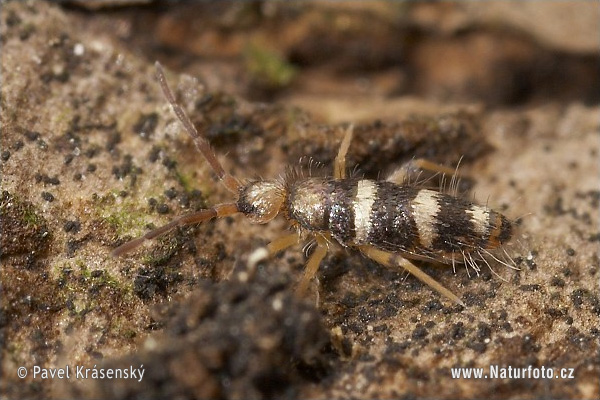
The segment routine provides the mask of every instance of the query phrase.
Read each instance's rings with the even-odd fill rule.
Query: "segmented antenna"
[[[209,143],[197,130],[181,106],[177,103],[165,77],[164,70],[157,60],[155,64],[157,77],[164,94],[178,118],[187,132],[192,138],[197,148],[203,155],[219,179],[229,191],[237,194],[242,184],[234,177],[226,172],[217,158]]]

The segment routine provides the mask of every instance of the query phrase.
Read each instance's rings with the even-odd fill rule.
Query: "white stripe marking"
[[[377,188],[373,180],[359,180],[357,186],[357,193],[353,203],[355,234],[354,242],[358,244],[366,244],[371,225],[370,216],[373,205],[376,199]]]
[[[489,219],[489,210],[483,207],[479,206],[473,205],[471,209],[465,211],[471,216],[470,218],[476,232],[481,235],[485,235],[488,231]]]
[[[418,192],[418,193],[414,200],[411,202],[411,206],[415,222],[419,235],[420,243],[423,247],[431,249],[432,247],[433,241],[437,235],[435,225],[440,208],[438,204],[438,197],[439,193],[431,190],[423,189]]]

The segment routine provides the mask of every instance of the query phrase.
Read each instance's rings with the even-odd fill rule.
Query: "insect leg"
[[[293,245],[298,243],[298,233],[293,233],[288,235],[278,238],[274,240],[267,245],[267,249],[269,253],[269,255],[273,255]]]
[[[440,165],[426,159],[418,158],[420,159],[413,159],[407,162],[394,171],[386,180],[399,185],[418,179],[419,175],[422,171],[428,171],[437,174],[448,175],[454,177],[458,172],[454,169]]]
[[[293,245],[298,243],[298,233],[295,233],[283,236],[276,239],[270,243],[265,247],[260,247],[251,253],[248,258],[248,270],[253,275],[258,264],[259,263],[268,259],[277,253]],[[249,278],[247,274],[244,278],[245,279]]]
[[[114,249],[110,254],[114,257],[121,256],[141,245],[144,241],[153,239],[164,234],[178,226],[183,226],[203,222],[215,218],[220,218],[238,213],[239,211],[235,203],[227,203],[225,204],[218,205],[210,209],[201,210],[197,212],[181,216],[175,219],[163,226],[150,231],[142,236],[127,242]]]
[[[306,290],[311,279],[315,276],[319,266],[321,262],[327,253],[328,249],[327,244],[327,240],[324,236],[320,235],[316,235],[317,247],[311,255],[305,267],[304,273],[296,289],[296,294],[300,296],[303,295]]]
[[[400,266],[433,289],[444,296],[458,304],[464,306],[464,303],[455,295],[431,277],[422,271],[407,259],[396,254],[383,251],[369,245],[362,245],[357,247],[359,247],[360,251],[368,257],[381,264],[390,267]]]
[[[346,157],[353,135],[353,125],[351,124],[346,130],[337,155],[335,159],[334,168],[334,179],[342,179],[346,178]]]

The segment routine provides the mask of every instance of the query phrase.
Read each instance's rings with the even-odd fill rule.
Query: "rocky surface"
[[[170,6],[145,2],[90,11],[75,2],[59,7],[43,1],[2,3],[1,191],[1,298],[0,319],[2,398],[165,398],[273,398],[597,398],[599,394],[600,311],[598,257],[600,195],[597,170],[600,127],[597,40],[597,17],[592,2],[560,3],[526,8],[532,25],[503,1],[484,11],[476,4],[426,3],[233,3]],[[402,271],[386,269],[349,250],[332,249],[319,271],[319,282],[303,300],[292,296],[305,259],[301,244],[270,261],[248,262],[256,250],[286,232],[285,220],[258,227],[238,216],[174,231],[119,260],[109,256],[115,246],[179,215],[232,199],[218,183],[172,114],[155,80],[153,65],[156,58],[169,68],[167,77],[198,128],[205,132],[228,170],[240,177],[283,175],[286,165],[309,167],[313,158],[313,173],[328,173],[347,123],[357,126],[347,162],[361,174],[376,178],[416,155],[453,167],[462,156],[463,185],[470,195],[519,221],[518,241],[508,248],[518,270],[496,264],[479,272],[428,265],[422,267],[465,301],[466,308],[453,305]],[[492,366],[573,368],[573,379],[452,379],[451,367],[488,368]],[[33,367],[120,368],[144,365],[143,380],[45,379],[33,376]],[[30,375],[19,380],[16,369],[26,366]],[[557,14],[571,23],[555,23]]]

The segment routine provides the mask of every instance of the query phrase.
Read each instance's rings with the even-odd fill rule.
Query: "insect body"
[[[501,214],[488,209],[433,190],[399,185],[392,182],[363,179],[332,179],[309,178],[295,182],[288,182],[287,199],[284,209],[288,218],[306,230],[331,234],[340,244],[350,247],[370,245],[385,251],[409,253],[436,260],[451,260],[454,255],[470,248],[494,248],[511,237],[511,223]]]
[[[167,83],[161,65],[156,62],[157,75],[163,91],[180,121],[225,187],[238,196],[238,200],[177,218],[168,224],[147,233],[143,236],[125,243],[113,251],[113,255],[121,255],[137,247],[146,240],[152,239],[178,226],[201,222],[242,212],[252,223],[267,223],[281,213],[298,232],[277,239],[268,245],[269,253],[274,254],[298,242],[298,236],[313,238],[317,245],[307,262],[306,269],[297,289],[300,294],[305,290],[327,252],[329,243],[334,239],[343,246],[357,249],[366,256],[386,266],[401,266],[434,289],[461,305],[459,298],[408,260],[427,260],[450,264],[461,262],[474,264],[473,258],[500,246],[512,237],[512,224],[507,218],[495,211],[437,191],[400,183],[397,174],[393,174],[386,182],[346,177],[345,159],[352,137],[352,127],[347,130],[336,158],[333,178],[304,177],[292,171],[280,180],[258,180],[242,182],[225,172],[205,138],[200,135],[174,97]],[[421,167],[451,174],[455,172],[422,160],[416,160]]]

